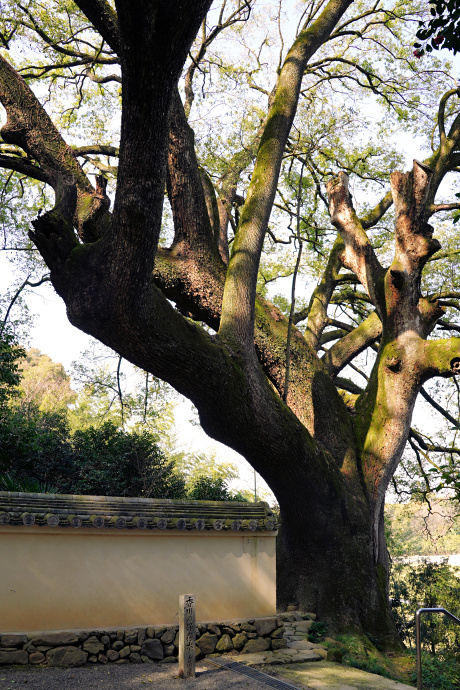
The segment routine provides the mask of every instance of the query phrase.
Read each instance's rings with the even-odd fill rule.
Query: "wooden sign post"
[[[195,677],[195,653],[196,631],[195,594],[187,594],[179,596],[179,677],[184,678]]]

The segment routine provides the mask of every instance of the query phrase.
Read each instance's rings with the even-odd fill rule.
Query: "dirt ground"
[[[196,679],[178,679],[178,665],[155,665],[140,664],[100,666],[85,666],[80,668],[32,667],[4,667],[0,669],[0,690],[135,690],[152,687],[156,690],[267,690],[268,686],[264,683],[253,680],[229,670],[215,668],[211,664],[197,663]],[[306,688],[302,684],[298,688]]]

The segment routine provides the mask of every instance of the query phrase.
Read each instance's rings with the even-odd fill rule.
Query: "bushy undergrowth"
[[[388,678],[394,679],[394,675],[390,672],[383,666],[373,659],[364,660],[356,658],[346,653],[343,657],[343,663],[351,667]]]
[[[320,621],[313,621],[313,622],[308,631],[308,640],[313,643],[318,643],[322,641],[328,632],[328,626],[326,622]]]
[[[434,656],[423,651],[422,656],[422,684],[424,690],[458,690],[460,687],[460,670],[458,657],[452,656],[447,656],[442,654]],[[410,681],[415,685],[417,681],[416,670],[410,674]]]
[[[17,479],[8,474],[0,476],[0,491],[35,493],[57,493],[57,488],[49,484],[43,483],[37,480],[28,478]]]
[[[417,609],[442,607],[460,617],[460,580],[457,576],[456,569],[444,564],[424,563],[418,566],[400,565],[393,566],[390,581],[390,595],[393,614],[398,631],[404,643],[411,651],[414,656],[414,670],[415,668],[415,613]],[[421,622],[422,664],[423,686],[424,690],[460,690],[460,628],[442,614],[422,614]],[[411,674],[411,682],[417,682],[415,669]]]

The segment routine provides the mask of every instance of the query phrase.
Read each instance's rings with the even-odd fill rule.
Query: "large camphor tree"
[[[389,645],[397,644],[387,598],[388,557],[383,524],[384,497],[409,437],[415,400],[425,382],[434,377],[453,377],[460,367],[460,338],[433,336],[435,325],[448,332],[458,330],[445,310],[456,308],[455,278],[430,272],[433,260],[459,253],[450,241],[444,255],[428,221],[433,214],[458,208],[458,203],[436,201],[443,178],[460,167],[460,122],[457,87],[439,61],[425,68],[411,56],[411,25],[424,11],[413,2],[329,0],[259,6],[256,0],[231,0],[214,9],[208,0],[66,0],[3,4],[0,61],[0,99],[6,116],[1,130],[0,165],[4,170],[2,222],[5,228],[12,212],[20,231],[31,221],[30,239],[49,269],[52,285],[65,303],[70,322],[143,369],[168,382],[195,404],[206,433],[242,454],[265,479],[279,501],[282,523],[278,543],[278,605],[293,603],[330,621],[334,629],[352,626]],[[433,141],[432,153],[403,173],[404,161],[389,139],[393,112],[403,132],[417,127]],[[268,301],[266,286],[284,260],[285,276],[305,274],[312,296],[295,312],[295,291],[287,307]],[[339,374],[365,351],[375,358],[364,389]],[[108,134],[120,96],[122,108],[119,146]],[[367,91],[378,99],[371,114],[361,110],[356,93]],[[354,209],[348,178],[361,184],[362,214]],[[243,85],[257,100],[232,107],[234,92]],[[297,256],[279,260],[278,248],[294,240]],[[354,137],[373,123],[378,142]],[[26,189],[35,190],[45,209],[37,214]],[[225,56],[217,47],[225,32],[233,41]],[[169,215],[174,232],[168,244],[161,241]],[[279,35],[275,65],[264,57]],[[22,203],[13,203],[13,183],[22,190]],[[390,184],[391,190],[377,198],[375,190]],[[441,95],[436,123],[432,106]],[[414,431],[411,442],[427,445]],[[54,191],[54,205],[47,202],[49,190]],[[424,266],[429,279],[421,290]]]

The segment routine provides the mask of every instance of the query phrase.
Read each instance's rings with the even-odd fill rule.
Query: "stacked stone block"
[[[179,640],[178,625],[173,626],[155,626],[124,630],[99,630],[76,632],[55,632],[36,634],[0,634],[0,665],[45,664],[51,666],[80,666],[86,663],[100,664],[155,663],[173,663],[177,661]],[[201,624],[196,625],[196,658],[201,659],[207,656],[246,654],[279,649],[287,646],[283,637],[284,623],[280,616],[232,622]]]

